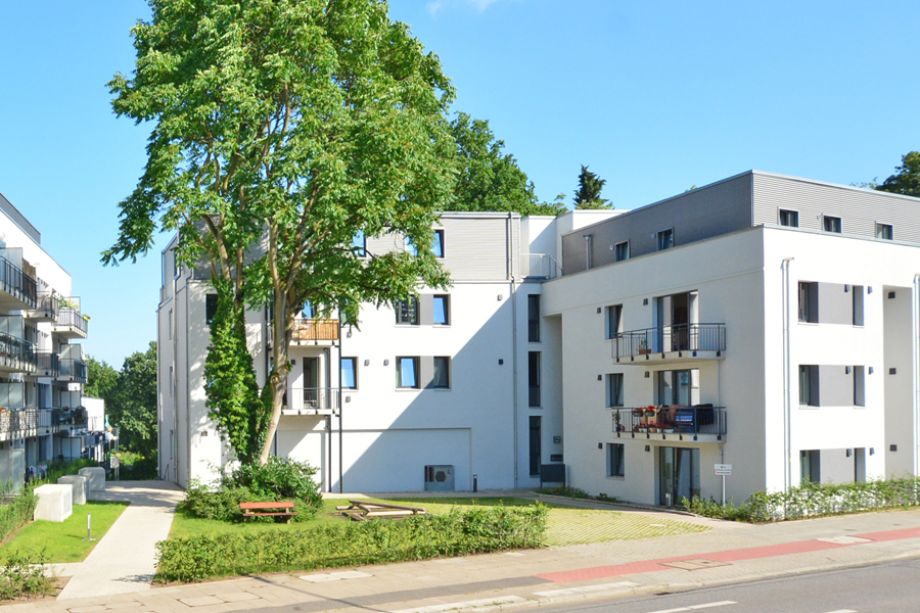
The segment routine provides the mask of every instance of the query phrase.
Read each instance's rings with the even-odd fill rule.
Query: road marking
[[[635,582],[623,581],[621,582],[607,583],[554,590],[534,592],[534,595],[544,598],[548,598],[577,595],[607,591],[617,591],[631,588],[639,585]]]
[[[816,539],[819,541],[843,545],[847,545],[865,543],[870,542],[870,539],[853,536],[844,535],[835,537],[821,538]]]
[[[859,613],[855,610],[849,609],[838,609],[840,610],[829,611],[825,613]]]
[[[358,571],[338,571],[340,572],[318,573],[300,576],[299,578],[302,580],[315,583],[321,583],[370,577],[373,575]]]
[[[527,600],[518,596],[510,596],[464,601],[404,609],[393,611],[390,613],[440,613],[464,609],[479,610],[487,610],[493,607],[503,605],[521,604],[527,602]]]
[[[725,606],[737,604],[737,601],[719,601],[717,602],[707,603],[663,610],[654,611],[649,613],[675,613],[705,609]]]

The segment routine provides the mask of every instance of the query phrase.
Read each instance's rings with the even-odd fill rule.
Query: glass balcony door
[[[666,506],[679,506],[683,497],[691,500],[693,496],[699,496],[700,490],[700,449],[676,447],[660,447],[658,452],[659,476],[659,504]]]

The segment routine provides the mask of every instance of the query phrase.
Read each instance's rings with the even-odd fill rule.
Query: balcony
[[[0,441],[9,441],[14,439],[51,434],[53,430],[52,410],[31,408],[16,410],[12,410],[5,408],[0,408]]]
[[[643,365],[653,363],[675,363],[706,360],[723,359],[726,348],[726,329],[723,323],[685,324],[645,329],[619,333],[612,340],[612,357],[617,364],[630,365],[628,364]]]
[[[316,344],[320,342],[330,342],[339,340],[339,321],[336,319],[297,319],[295,321],[291,339],[294,345],[309,343]]]
[[[56,378],[60,372],[60,359],[57,354],[46,352],[38,352],[36,355],[37,358],[36,363],[37,365],[36,370],[29,376],[38,377],[49,377]]]
[[[724,407],[717,407],[710,404],[688,405],[653,406],[611,409],[613,431],[618,439],[654,440],[696,442],[723,442],[727,433],[727,414]]]
[[[339,406],[339,388],[289,388],[283,398],[282,415],[290,416],[307,415],[331,415]]]
[[[37,356],[34,344],[21,338],[0,332],[0,372],[15,373],[33,373],[37,367]]]
[[[35,309],[37,305],[38,284],[33,277],[23,272],[22,269],[10,262],[6,257],[0,256],[0,308],[9,309]]]
[[[37,321],[54,321],[60,307],[60,296],[52,290],[39,290],[37,297],[37,304],[35,308],[28,311],[27,316],[29,319]]]
[[[87,383],[87,368],[85,363],[81,357],[61,357],[59,360],[59,369],[56,377],[58,381],[75,382],[85,384]]]
[[[51,329],[53,334],[57,334],[63,338],[70,340],[75,339],[86,339],[88,331],[88,320],[81,314],[78,306],[64,306],[72,304],[75,299],[72,298],[61,302],[61,307],[53,320]]]

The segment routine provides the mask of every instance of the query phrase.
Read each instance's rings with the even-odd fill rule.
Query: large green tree
[[[916,151],[912,151],[902,156],[902,162],[900,166],[896,167],[896,172],[880,184],[873,186],[878,190],[907,195],[916,197],[920,197],[920,152]]]
[[[118,372],[110,365],[104,361],[97,360],[91,356],[87,356],[86,360],[87,368],[87,383],[84,389],[84,395],[92,397],[104,399],[108,402],[113,396],[117,385]]]
[[[459,173],[450,209],[456,211],[514,211],[523,215],[542,214],[558,215],[566,210],[562,202],[544,203],[537,197],[534,186],[520,167],[512,154],[504,152],[505,141],[496,139],[486,120],[474,119],[465,113],[458,113],[451,123],[451,132],[457,146]]]
[[[454,92],[435,55],[426,52],[404,24],[390,21],[386,3],[380,0],[150,0],[152,19],[133,28],[137,60],[132,76],[118,75],[110,82],[116,114],[152,125],[146,167],[135,190],[121,204],[119,237],[102,259],[109,264],[149,252],[157,230],[178,231],[178,258],[187,265],[202,264],[225,289],[218,296],[237,305],[270,306],[271,370],[268,379],[270,410],[259,460],[265,463],[280,416],[289,364],[288,351],[297,312],[307,300],[356,323],[362,301],[389,302],[417,291],[420,284],[441,287],[450,281],[430,251],[437,211],[446,209],[453,193],[455,152],[446,113]],[[408,236],[419,255],[400,250],[367,254],[353,239],[391,234]]]
[[[606,181],[593,172],[588,169],[587,165],[581,165],[581,168],[578,180],[578,188],[575,192],[574,203],[576,209],[612,209],[613,205],[607,200],[601,197],[601,193]]]

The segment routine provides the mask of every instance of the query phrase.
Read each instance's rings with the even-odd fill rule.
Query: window
[[[624,444],[612,443],[607,443],[607,477],[623,477],[625,473],[625,448]]]
[[[218,298],[217,294],[210,293],[206,295],[206,303],[205,307],[206,315],[206,324],[210,325],[216,315],[218,302]]]
[[[168,330],[168,339],[172,339],[174,335],[174,326],[173,311],[171,308],[168,312],[169,329]],[[210,323],[210,321],[207,322]]]
[[[593,235],[589,234],[583,236],[584,241],[585,257],[585,270],[593,268]]]
[[[433,295],[433,325],[449,325],[450,323],[449,295]]]
[[[657,235],[657,246],[658,250],[665,250],[674,246],[674,241],[673,228],[659,231]]]
[[[837,233],[841,233],[842,229],[842,223],[841,218],[837,217],[829,216],[823,216],[823,225],[824,231],[828,232]]]
[[[432,246],[432,252],[435,257],[442,258],[445,256],[445,251],[444,230],[439,229],[434,231],[434,238]]]
[[[354,236],[352,240],[352,249],[356,256],[364,258],[366,255],[366,237],[363,230],[359,230]]]
[[[435,356],[433,360],[434,371],[430,387],[441,389],[450,389],[450,358],[445,356]]]
[[[818,283],[814,282],[799,282],[798,287],[798,309],[799,311],[798,318],[800,322],[818,323]]]
[[[531,293],[528,297],[528,342],[540,342],[540,295]]]
[[[396,357],[397,381],[397,388],[419,388],[419,357]]]
[[[541,392],[540,388],[541,374],[541,356],[540,352],[528,352],[528,373],[529,407],[541,407]]]
[[[315,319],[315,309],[310,301],[305,301],[302,308],[301,313],[301,319]]]
[[[353,357],[343,357],[341,360],[341,387],[344,389],[357,389],[357,358]]]
[[[621,325],[622,305],[612,305],[605,307],[605,334],[607,339],[612,339],[622,332]]]
[[[893,240],[893,226],[889,224],[876,223],[876,238],[886,240]]]
[[[781,209],[779,211],[779,223],[781,226],[792,227],[799,227],[799,216],[797,211]]]
[[[807,406],[819,406],[819,370],[817,365],[799,365],[799,387],[800,405]]]
[[[542,448],[541,441],[542,437],[541,416],[529,416],[529,472],[530,476],[536,476],[540,474],[540,467],[542,456]]]
[[[800,450],[801,481],[803,484],[807,482],[820,483],[820,450]]]
[[[419,325],[419,315],[418,298],[413,296],[403,300],[398,301],[395,306],[396,318],[396,323],[406,325]]]
[[[629,241],[623,241],[615,244],[615,262],[623,261],[629,259],[630,254],[629,245]]]
[[[408,253],[413,256],[418,256],[418,251],[417,246],[415,245],[410,237],[406,236],[404,240],[405,250]]]
[[[853,406],[865,407],[865,366],[853,366]]]
[[[619,407],[623,406],[623,374],[621,373],[606,374],[607,390],[607,407]]]

